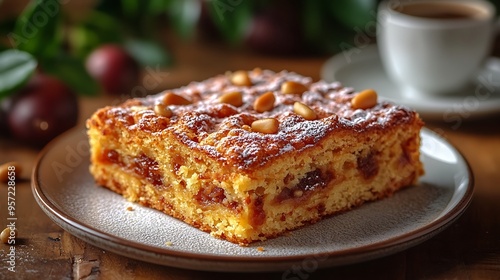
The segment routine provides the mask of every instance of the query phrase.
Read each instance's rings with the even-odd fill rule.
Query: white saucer
[[[454,95],[416,99],[402,96],[401,91],[387,76],[382,66],[376,44],[363,47],[335,55],[325,62],[321,71],[321,78],[327,82],[339,81],[345,86],[352,87],[358,90],[369,88],[375,89],[382,98],[413,108],[425,119],[446,122],[455,126],[467,120],[481,118],[500,113],[500,58],[489,57],[484,68],[480,71],[474,84],[464,91]]]

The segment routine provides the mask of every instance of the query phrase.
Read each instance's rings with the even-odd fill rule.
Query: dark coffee
[[[404,4],[396,9],[398,12],[412,16],[419,17],[435,19],[466,19],[481,18],[486,14],[478,8],[474,6],[465,4],[455,3],[445,3],[426,2],[422,3],[410,3]]]

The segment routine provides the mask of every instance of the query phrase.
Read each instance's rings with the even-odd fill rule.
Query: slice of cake
[[[129,200],[157,209],[213,235],[242,245],[272,237],[362,204],[389,196],[403,187],[415,184],[423,171],[419,156],[419,132],[423,124],[417,113],[405,107],[379,101],[373,89],[357,92],[338,83],[313,82],[310,78],[286,71],[277,73],[266,70],[255,69],[251,71],[237,71],[144,98],[130,100],[119,106],[100,109],[87,122],[91,148],[91,172],[98,183],[122,195]]]

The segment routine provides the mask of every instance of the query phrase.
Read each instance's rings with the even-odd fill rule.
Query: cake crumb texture
[[[120,105],[100,109],[87,121],[88,133],[91,149],[91,172],[97,183],[122,195],[128,200],[157,209],[215,236],[242,245],[276,236],[362,204],[387,197],[403,187],[415,185],[424,170],[419,158],[420,134],[423,123],[416,112],[408,108],[376,99],[376,93],[361,93],[338,83],[313,82],[311,78],[287,71],[277,72],[255,69],[250,71],[229,72],[203,81],[143,98],[131,99]]]

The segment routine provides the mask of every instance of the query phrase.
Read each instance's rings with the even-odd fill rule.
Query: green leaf
[[[135,0],[122,0],[121,3],[124,16],[125,15],[128,17],[133,17],[137,16],[138,12],[139,14],[141,10],[141,1]]]
[[[11,49],[0,53],[0,99],[23,86],[29,79],[34,72],[37,66],[37,62],[35,58],[28,53],[21,51]]]
[[[58,77],[76,92],[83,95],[92,96],[100,92],[100,87],[97,81],[90,76],[81,61],[71,56],[64,54],[59,54],[58,56],[52,59],[43,61],[40,63],[45,71]]]
[[[148,4],[149,4],[148,9],[148,14],[153,15],[157,15],[165,12],[165,10],[167,7],[170,1],[171,0],[150,0]]]
[[[107,14],[97,11],[92,11],[88,16],[88,18],[83,22],[71,28],[68,37],[71,48],[71,53],[82,59],[83,59],[95,48],[105,43],[116,43],[121,44],[124,40],[120,22]]]
[[[143,66],[157,66],[162,67],[170,65],[172,62],[172,58],[166,50],[158,43],[154,41],[134,39],[125,42],[124,46],[131,56],[139,62]]]
[[[68,40],[70,46],[70,50],[72,54],[82,59],[84,59],[91,51],[102,43],[100,39],[98,34],[93,30],[82,24],[83,25],[78,25],[71,28],[69,33]]]
[[[145,18],[163,13],[165,13],[165,9],[170,2],[177,1],[185,1],[183,0],[150,0],[146,1],[142,0],[121,0],[121,7],[122,13],[125,17],[129,19],[134,18]],[[116,3],[113,8],[116,9]]]
[[[336,0],[330,2],[330,11],[336,19],[337,19],[341,22],[348,28],[355,28],[353,27],[363,28],[365,24],[371,20],[374,20],[374,16],[376,13],[378,0]]]
[[[307,41],[311,43],[322,37],[323,25],[323,9],[321,1],[303,1],[302,23],[303,33]]]
[[[181,37],[188,37],[192,35],[201,13],[201,2],[197,0],[177,0],[169,2],[167,9],[170,21],[177,32]]]
[[[243,38],[251,20],[253,8],[253,1],[247,0],[230,1],[212,0],[208,3],[209,9],[212,19],[223,35],[230,43],[239,43]]]
[[[37,57],[50,57],[55,56],[60,49],[62,40],[62,35],[60,31],[61,12],[61,8],[58,1],[32,1],[19,17],[16,23],[14,31],[8,34],[9,39],[14,48],[28,52]]]

